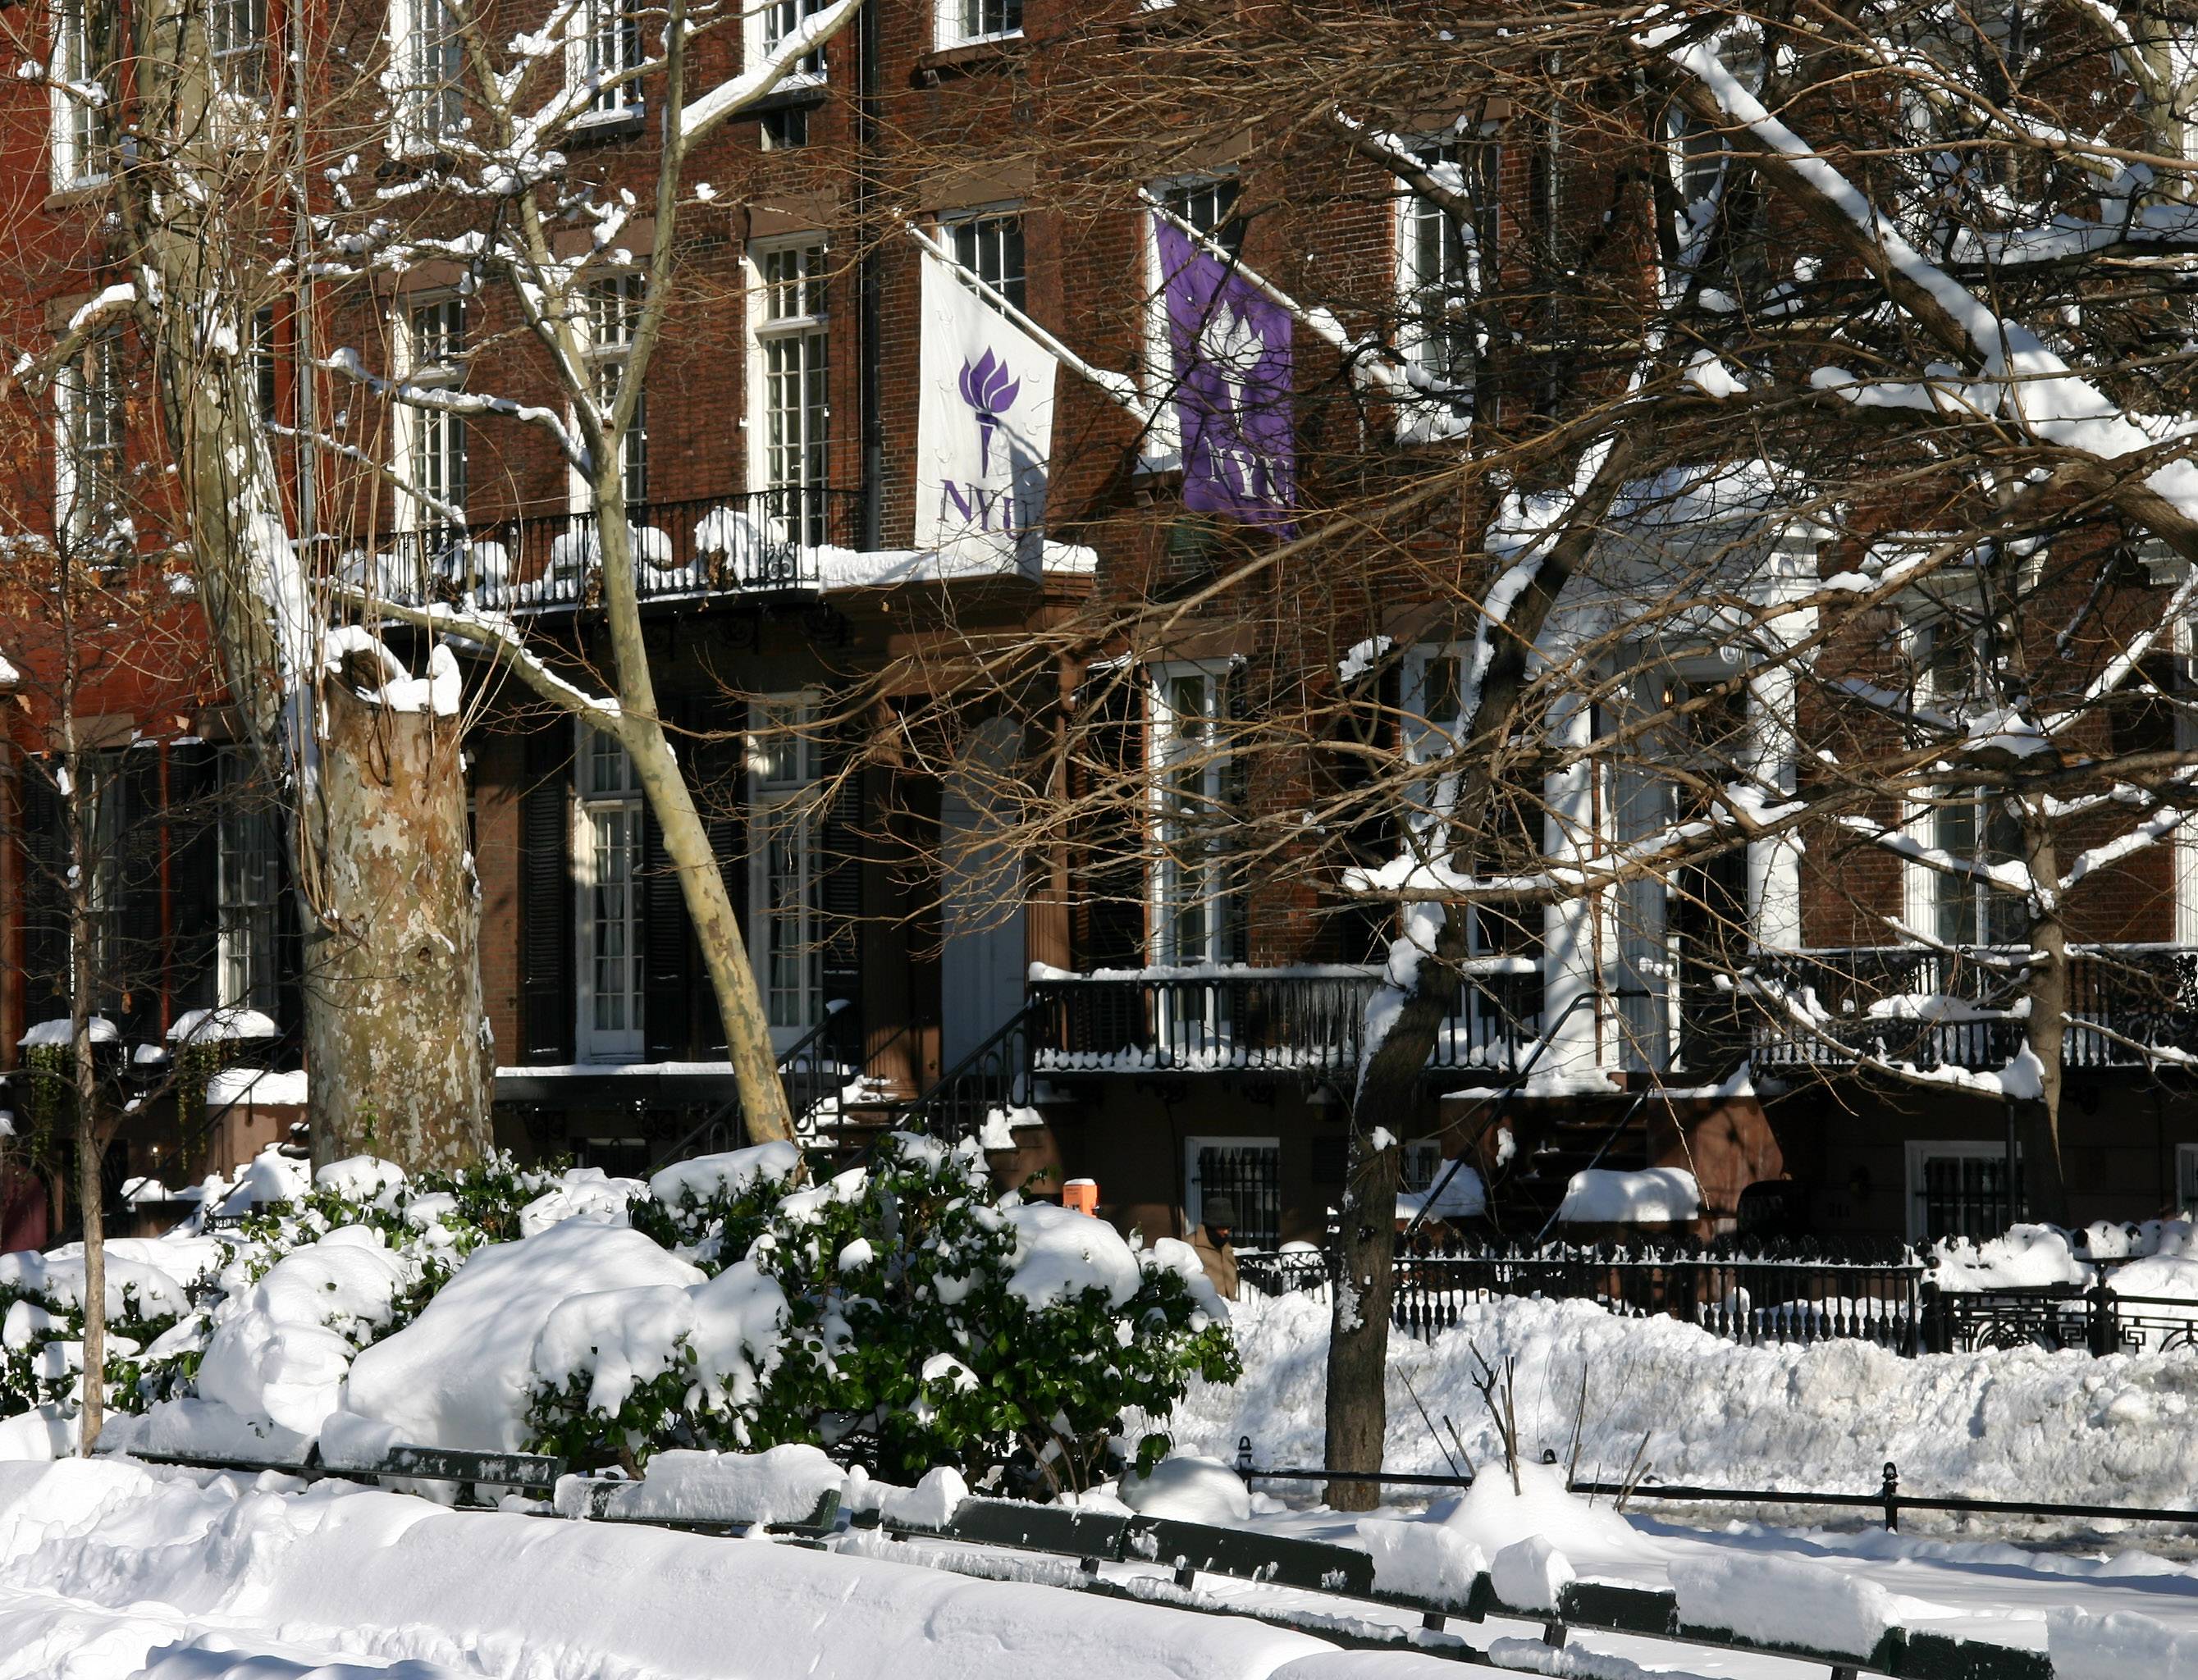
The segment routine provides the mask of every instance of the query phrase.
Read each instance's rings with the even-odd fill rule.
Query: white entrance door
[[[941,1064],[949,1069],[997,1030],[1022,1005],[1027,964],[1025,916],[1020,866],[996,837],[1012,805],[1001,784],[1015,763],[1015,727],[1010,719],[995,718],[975,731],[942,790],[940,822],[943,872]]]

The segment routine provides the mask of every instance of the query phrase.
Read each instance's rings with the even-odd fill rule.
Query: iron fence
[[[1758,1068],[1835,1064],[1863,1057],[1910,1062],[1922,1068],[2003,1067],[2021,1049],[2026,1025],[2021,1012],[2025,949],[1979,947],[1942,950],[1889,946],[1822,950],[1760,956],[1742,975],[1737,992],[1753,1006],[1750,1052]],[[2198,953],[2187,947],[2133,945],[2076,948],[2069,955],[2068,1022],[2063,1035],[2064,1061],[2076,1069],[2143,1066],[2146,1049],[2198,1053]]]
[[[823,549],[856,547],[860,538],[860,493],[805,486],[651,503],[628,509],[638,593],[643,600],[680,598],[717,593],[761,596],[813,595],[823,588]],[[529,612],[591,607],[601,599],[601,547],[596,515],[590,511],[564,511],[473,525],[440,525],[391,535],[340,557],[346,580],[407,605],[470,598],[486,611]]]
[[[1029,986],[1038,1013],[1033,1068],[1046,1073],[1285,1071],[1312,1074],[1355,1074],[1362,1054],[1366,1003],[1381,980],[1374,966],[1339,966],[1296,968],[1236,967],[1047,977]],[[1532,957],[1479,959],[1466,976],[1428,1063],[1433,1070],[1511,1069],[1541,1033],[1543,984],[1538,962]]]

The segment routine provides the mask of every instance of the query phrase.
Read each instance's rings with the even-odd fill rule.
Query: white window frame
[[[49,180],[55,194],[82,190],[106,180],[108,172],[99,151],[99,111],[70,95],[61,85],[49,85]],[[90,0],[49,0],[49,47],[47,70],[49,84],[82,85],[94,79],[89,32]]]
[[[639,268],[599,273],[584,281],[579,292],[584,306],[576,324],[576,332],[596,398],[606,412],[625,375],[646,296],[647,274]],[[648,410],[646,392],[636,408],[632,424],[621,441],[622,477],[629,511],[646,508],[648,497]],[[591,491],[577,468],[570,475],[572,509],[582,513],[591,511]]]
[[[257,104],[265,102],[270,87],[269,7],[266,0],[208,0],[206,14],[208,49],[217,85],[226,98]]]
[[[823,491],[829,482],[831,438],[831,319],[829,288],[829,244],[820,232],[753,242],[747,250],[749,440],[747,480],[753,491],[776,492],[765,505],[790,542],[821,543],[825,533]],[[773,422],[781,412],[774,399],[785,373],[771,369],[775,347],[799,343],[801,437],[790,443],[781,442]],[[784,258],[806,252],[814,263],[796,279],[787,279],[776,266]],[[811,404],[807,387],[812,378],[822,385],[822,404]],[[789,457],[797,463],[794,477],[786,475]]]
[[[938,224],[938,238],[949,253],[984,282],[980,293],[1003,299],[1019,310],[1026,310],[1028,280],[1027,255],[1022,205],[1009,202],[973,206],[940,214]],[[1010,251],[1014,260],[1014,273],[1007,272]]]
[[[1904,908],[1907,926],[1926,939],[1959,947],[1975,947],[1988,897],[1996,896],[1973,881],[1969,917],[1962,939],[1945,940],[1939,925],[1942,885],[1951,881],[1946,874],[1911,860],[1904,868]],[[1911,621],[1903,628],[1904,642],[1916,676],[1916,695],[1918,705],[1936,706],[1940,700],[1933,677],[1936,637],[1950,625],[1974,634],[1968,625],[1942,616],[1934,620]],[[1934,850],[1940,846],[1939,823],[1945,811],[1933,799],[1923,798],[1908,801],[1903,827]],[[1980,796],[1971,800],[1974,822],[1980,828],[1990,820],[1989,799]],[[1972,855],[1981,851],[1981,834],[1972,843]],[[2019,932],[2014,937],[2018,942],[2026,937]]]
[[[468,442],[466,416],[400,402],[393,404],[392,439],[396,446],[397,528],[402,532],[420,533],[441,528],[451,521],[427,497],[434,493],[427,479],[431,452],[440,456],[441,501],[456,512],[462,525],[467,493]],[[453,294],[400,294],[391,321],[397,375],[404,385],[455,391],[465,381],[468,309],[462,295]],[[455,311],[455,345],[449,323],[435,323],[431,337],[426,319],[430,311]]]
[[[1174,402],[1175,376],[1166,294],[1166,275],[1160,255],[1157,215],[1148,210],[1143,218],[1147,292],[1141,383],[1154,415],[1142,445],[1148,468],[1171,471],[1182,467],[1180,419]],[[1151,195],[1195,226],[1201,226],[1201,216],[1185,213],[1184,198],[1211,190],[1218,197],[1226,189],[1226,202],[1218,204],[1208,234],[1226,247],[1225,232],[1241,195],[1240,182],[1232,171],[1170,177],[1148,183]]]
[[[1480,227],[1455,228],[1450,212],[1407,186],[1398,193],[1394,234],[1398,312],[1398,348],[1407,366],[1469,396],[1482,351],[1478,342],[1466,353],[1466,377],[1459,381],[1455,369],[1435,369],[1422,317],[1425,299],[1439,287],[1446,297],[1465,299],[1468,314],[1463,326],[1468,336],[1478,336],[1479,327],[1469,311],[1483,289]],[[1458,435],[1468,429],[1470,416],[1453,412],[1454,403],[1429,391],[1398,406],[1398,435],[1405,441],[1418,442]],[[1462,272],[1454,277],[1423,272],[1419,229],[1430,220],[1440,223],[1457,240]],[[1458,163],[1474,156],[1478,148],[1498,143],[1485,136],[1446,131],[1406,142],[1415,160],[1426,167],[1431,153],[1450,150]],[[1476,158],[1474,174],[1465,182],[1468,197],[1480,180],[1492,174],[1500,179],[1500,158],[1492,166]],[[1497,207],[1488,206],[1487,220],[1495,220]]]
[[[1925,1238],[1924,1198],[1924,1163],[1930,1159],[1986,1160],[2004,1162],[2007,1153],[2005,1140],[1952,1139],[1910,1139],[1904,1142],[1905,1228],[1909,1242],[1920,1244]],[[2021,1164],[2022,1153],[2018,1146],[2016,1163]]]
[[[408,154],[432,150],[439,140],[462,131],[468,125],[463,113],[463,45],[462,24],[450,0],[391,0],[389,20],[390,62],[387,76],[397,149]],[[431,34],[427,20],[439,17],[445,27]]]
[[[758,65],[809,17],[824,9],[829,0],[762,0],[745,15],[745,40],[747,64]],[[779,90],[822,84],[829,77],[826,49],[823,47],[806,55],[776,84]]]
[[[53,384],[55,407],[55,509],[56,528],[73,544],[91,549],[127,529],[127,510],[121,506],[126,423],[119,359],[121,343],[119,334],[104,331],[87,340],[78,353],[60,369]]]
[[[1216,745],[1228,725],[1227,685],[1234,668],[1227,660],[1157,662],[1147,667],[1148,762],[1153,772],[1147,798],[1155,855],[1148,886],[1154,962],[1163,966],[1187,966],[1227,962],[1230,907],[1236,889],[1224,878],[1220,891],[1202,894],[1207,924],[1197,950],[1183,945],[1174,932],[1175,911],[1198,901],[1179,895],[1180,866],[1170,862],[1169,766],[1171,749],[1193,759],[1203,753],[1195,797],[1210,809],[1218,810],[1228,797],[1229,756]],[[1206,685],[1199,720],[1204,740],[1184,753],[1176,745],[1184,735],[1172,695],[1178,683],[1195,680]],[[1226,852],[1216,848],[1209,869],[1225,870]]]
[[[1229,1135],[1196,1135],[1184,1137],[1183,1181],[1185,1194],[1185,1214],[1190,1231],[1195,1233],[1202,1225],[1204,1194],[1198,1173],[1199,1156],[1203,1149],[1263,1149],[1275,1157],[1276,1181],[1279,1190],[1281,1177],[1281,1138],[1276,1135],[1234,1136]],[[1240,1238],[1243,1229],[1241,1222],[1235,1229]]]
[[[597,72],[597,42],[609,38],[612,28],[617,26],[616,45],[607,74],[621,76],[649,62],[650,54],[641,16],[642,0],[578,0],[567,20],[567,85],[569,91],[579,92]],[[631,76],[591,95],[587,108],[573,119],[574,125],[619,121],[642,113],[645,105],[640,77]]]
[[[599,743],[610,741],[584,722],[577,722],[573,801],[573,848],[578,982],[576,1045],[582,1061],[635,1061],[645,1055],[645,948],[642,905],[644,802],[629,755],[618,752],[624,773],[615,788],[595,786]],[[630,965],[630,984],[621,990],[623,1026],[597,1026],[598,1004],[603,996],[598,984],[599,949],[597,818],[615,815],[625,825],[626,863],[623,905],[618,919],[626,950],[602,959]]]
[[[217,997],[222,1008],[274,1013],[279,982],[277,946],[282,894],[281,840],[272,802],[255,792],[257,776],[253,757],[246,747],[224,747],[219,755],[220,807],[217,818]]]
[[[939,49],[1020,38],[1024,33],[1025,0],[937,0],[935,44]],[[998,27],[986,26],[992,21],[986,14],[996,11],[1000,15]]]
[[[807,690],[760,697],[753,702],[761,723],[749,735],[747,776],[751,959],[775,1049],[786,1050],[823,1020],[823,945],[817,890],[823,875],[820,830],[824,814],[815,804],[814,790],[822,776],[819,744],[810,730],[817,697]],[[791,927],[773,896],[773,846],[777,834],[791,832],[794,879],[792,894],[783,902],[793,910]],[[799,981],[789,986],[774,964],[793,963]]]

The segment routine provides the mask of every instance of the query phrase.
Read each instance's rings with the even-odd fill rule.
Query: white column
[[[1590,1077],[1598,1067],[1599,977],[1596,968],[1596,898],[1585,895],[1550,903],[1544,914],[1544,1029],[1553,1036],[1536,1066],[1536,1077]],[[1585,866],[1598,848],[1593,764],[1583,759],[1544,777],[1545,851],[1552,861]],[[1591,740],[1592,713],[1584,699],[1566,695],[1552,706],[1551,747],[1560,751],[1583,751]]]
[[[1749,677],[1746,695],[1750,760],[1744,765],[1762,791],[1779,800],[1790,799],[1796,788],[1795,710],[1798,684],[1791,667],[1782,663],[1759,666]],[[1801,943],[1800,849],[1794,837],[1786,836],[1751,840],[1747,846],[1747,879],[1753,938],[1759,945],[1788,949]]]

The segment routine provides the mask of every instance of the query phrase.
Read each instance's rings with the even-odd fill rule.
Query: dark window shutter
[[[166,981],[161,869],[166,825],[161,789],[161,753],[156,745],[138,745],[123,753],[119,769],[121,805],[114,866],[121,911],[115,931],[114,968],[107,988],[113,1005],[120,1011],[115,1020],[126,1039],[157,1039],[160,1035],[160,1006]]]
[[[693,942],[682,881],[665,853],[662,832],[654,810],[643,805],[640,893],[643,930],[643,1041],[646,1058],[656,1061],[686,1059],[691,1042],[691,1004],[696,967],[691,957]],[[666,699],[660,701],[660,712],[666,724],[676,728],[681,716],[677,701]],[[692,764],[683,737],[672,735],[673,749]]]
[[[1146,741],[1145,697],[1141,671],[1111,666],[1090,673],[1077,705],[1073,773],[1082,805],[1073,850],[1083,886],[1073,921],[1077,961],[1084,969],[1142,966],[1146,944],[1146,875],[1143,848],[1148,819],[1142,793]]]
[[[187,743],[169,749],[169,798],[166,813],[172,939],[171,974],[176,1012],[213,1007],[218,1001],[218,871],[221,792],[218,750],[207,743]]]
[[[691,755],[691,792],[707,829],[712,852],[745,941],[749,919],[747,844],[746,717],[744,702],[728,700],[709,726],[724,734],[695,741]],[[721,1013],[698,956],[695,965],[693,1004],[696,1020],[695,1041],[705,1055],[724,1055],[726,1049]]]
[[[521,921],[520,947],[523,1054],[528,1064],[560,1064],[573,1060],[575,1015],[574,962],[575,904],[569,857],[573,727],[561,718],[526,738],[526,785],[521,797]]]
[[[823,991],[824,1003],[858,1001],[861,991],[860,953],[862,916],[865,777],[851,740],[831,742],[823,768],[831,797],[820,815],[817,885]]]
[[[1239,666],[1221,674],[1222,746],[1228,755],[1220,767],[1225,828],[1219,842],[1223,855],[1219,871],[1221,949],[1223,960],[1241,964],[1249,961],[1248,885],[1242,855],[1246,849],[1241,826],[1249,817],[1251,755],[1248,750],[1250,733],[1246,725],[1250,709],[1246,691],[1246,671]]]
[[[68,861],[61,802],[52,780],[55,764],[49,758],[26,759],[20,768],[22,828],[24,994],[26,1026],[67,1014],[68,929],[63,883]]]

